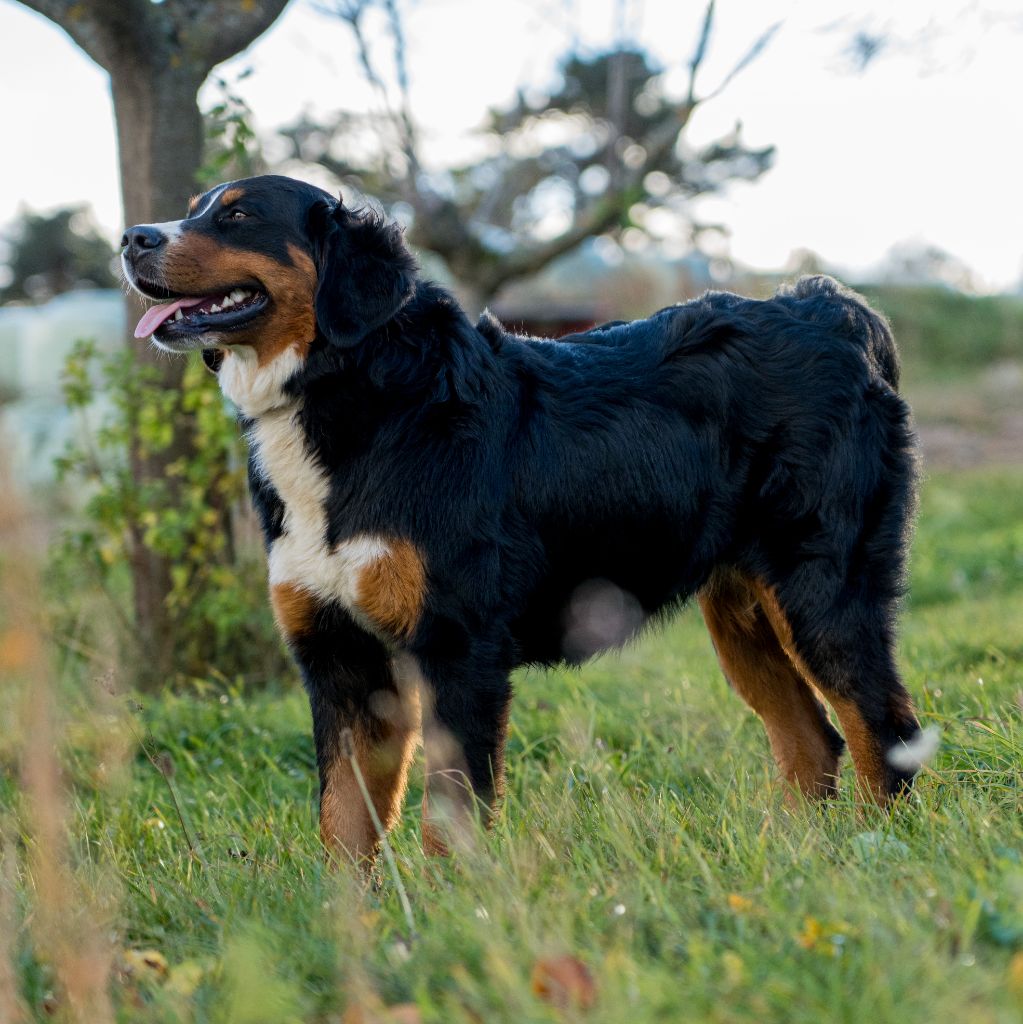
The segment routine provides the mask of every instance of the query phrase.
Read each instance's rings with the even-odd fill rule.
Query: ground
[[[912,379],[908,388],[928,466],[933,469],[966,468],[987,464],[1023,466],[1023,361],[1003,360],[972,372],[935,372]]]
[[[92,933],[115,950],[111,988],[119,1020],[256,1022],[419,1020],[446,1024],[583,1020],[610,1024],[688,1021],[1008,1022],[1023,1019],[1023,475],[1016,466],[931,472],[925,487],[899,658],[925,724],[941,729],[941,746],[905,807],[890,816],[857,808],[848,770],[839,799],[822,808],[786,806],[759,723],[723,682],[697,611],[580,671],[519,674],[511,729],[508,798],[497,828],[477,848],[449,861],[425,858],[419,846],[417,780],[392,841],[397,869],[411,908],[411,925],[387,865],[367,892],[325,868],[317,839],[313,753],[305,698],[294,686],[245,695],[221,680],[126,707],[121,697],[87,716],[67,705],[74,897],[49,909],[76,936]],[[24,855],[7,858],[18,901],[5,912],[21,925],[10,951],[32,1019],[62,1012],[61,994],[31,907],[47,900],[29,839]],[[561,1009],[535,993],[546,986],[537,965],[564,955],[570,1006]],[[0,774],[0,803],[26,819],[12,768]],[[381,1007],[399,1005],[406,1016],[387,1017]]]

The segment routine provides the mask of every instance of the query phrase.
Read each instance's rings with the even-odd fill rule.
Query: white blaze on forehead
[[[220,196],[232,183],[228,182],[217,186],[208,193],[203,199],[201,205],[197,206],[195,210],[189,212],[189,219],[201,216],[208,212],[213,205]]]

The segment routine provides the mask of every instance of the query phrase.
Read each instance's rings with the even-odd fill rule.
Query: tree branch
[[[150,35],[151,20],[157,8],[146,0],[20,0],[24,5],[54,22],[94,61],[110,71],[118,55],[126,46],[139,45]]]
[[[691,107],[695,105],[695,83],[697,74],[706,54],[712,28],[715,8],[715,0],[709,0],[705,10],[700,35],[689,64],[690,70],[687,94],[686,104]]]
[[[576,221],[568,231],[543,244],[514,252],[493,267],[493,271],[482,278],[481,284],[485,294],[491,294],[510,281],[537,273],[558,257],[572,250],[588,238],[601,234],[620,220],[628,204],[628,190],[624,189],[596,204],[590,212]]]
[[[491,294],[509,281],[539,272],[550,262],[573,249],[588,238],[603,233],[621,220],[634,200],[634,194],[647,173],[656,167],[676,144],[679,135],[689,120],[696,105],[684,102],[652,134],[642,141],[647,154],[641,165],[628,173],[614,190],[600,201],[585,215],[576,221],[569,230],[546,243],[513,253],[494,267],[492,272],[483,276],[483,288]]]
[[[347,24],[353,35],[364,77],[376,93],[382,108],[383,115],[393,127],[406,162],[405,176],[409,191],[414,191],[414,182],[420,166],[415,129],[412,121],[409,92],[410,85],[408,71],[404,31],[399,13],[393,0],[337,0],[334,9],[317,7],[322,13],[339,18]],[[395,69],[401,101],[399,110],[394,109],[384,80],[371,58],[369,45],[363,31],[362,20],[367,11],[375,6],[380,6],[388,18],[393,48]]]
[[[288,0],[217,0],[193,5],[166,0],[164,5],[172,18],[186,52],[195,55],[201,63],[204,73],[245,49],[274,23],[287,5]]]
[[[744,55],[726,75],[718,86],[698,102],[704,102],[717,96],[747,67],[757,59],[783,24],[782,20],[773,24],[758,37]]]
[[[399,116],[402,139],[402,146],[408,162],[408,177],[412,181],[418,173],[420,166],[418,155],[417,135],[411,113],[410,88],[410,80],[408,72],[407,51],[403,26],[394,0],[384,0],[384,6],[388,14],[394,46],[395,67],[401,100]]]

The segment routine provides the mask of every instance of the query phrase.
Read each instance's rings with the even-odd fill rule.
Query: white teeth
[[[176,310],[173,320],[179,320],[183,319],[183,314],[180,308]]]
[[[209,309],[209,313],[216,313],[221,311],[222,307],[217,304],[213,304]]]
[[[230,293],[229,297],[234,303],[241,302],[243,299],[247,298],[249,293],[243,289],[236,289]]]
[[[234,305],[236,301],[233,297],[233,292],[232,295],[228,295],[223,298],[221,306],[222,309],[226,309]]]

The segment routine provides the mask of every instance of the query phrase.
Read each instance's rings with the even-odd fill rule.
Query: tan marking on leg
[[[806,796],[818,798],[834,793],[838,772],[838,755],[829,739],[822,717],[825,713],[814,692],[789,659],[761,609],[755,588],[736,575],[714,580],[698,598],[723,671],[735,690],[761,718],[766,729],[774,757],[784,778]]]
[[[407,639],[414,633],[422,612],[426,591],[426,574],[422,557],[410,542],[399,539],[387,541],[388,553],[368,565],[361,571],[357,588],[357,607],[373,624],[387,634]]]
[[[379,838],[349,759],[338,748],[325,774],[325,783],[321,797],[320,826],[321,840],[328,850],[356,863],[370,862],[378,850]],[[373,805],[385,832],[391,829],[399,817],[416,738],[415,729],[389,723],[382,738],[374,739],[364,725],[353,729],[355,759],[362,774]]]
[[[858,788],[864,797],[879,804],[888,802],[885,786],[886,771],[883,751],[854,701],[826,691],[816,679],[815,675],[796,649],[790,624],[773,588],[759,583],[758,593],[769,619],[789,657],[802,675],[827,697],[837,716],[855,766]]]
[[[861,712],[853,700],[832,695],[829,699],[840,721],[856,770],[858,788],[865,798],[882,805],[888,802],[889,796],[886,787],[887,772],[884,753],[874,734],[864,720]]]
[[[299,585],[291,583],[279,583],[271,586],[271,603],[275,620],[285,640],[291,640],[308,633],[312,630],[318,603],[314,595]]]

